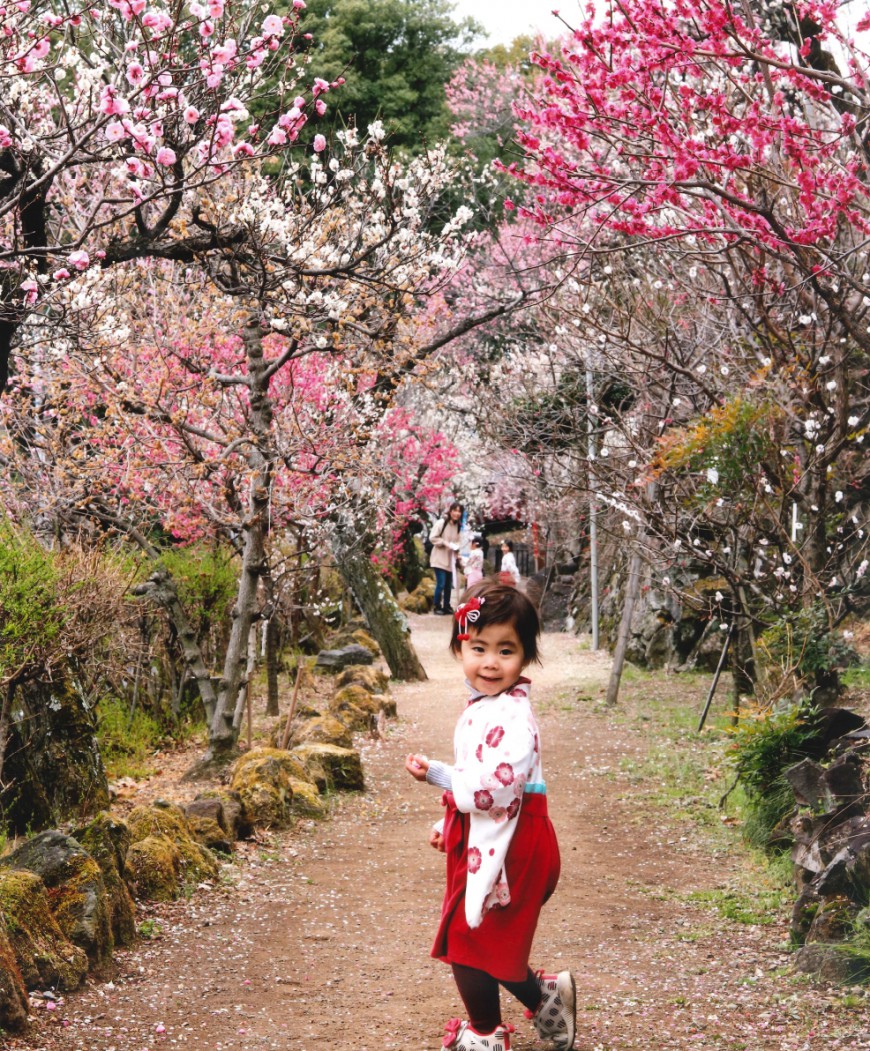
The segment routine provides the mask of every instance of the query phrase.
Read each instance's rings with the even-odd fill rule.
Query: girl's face
[[[462,513],[461,508],[453,508],[449,513],[450,518],[453,522],[457,522],[461,519]]]
[[[521,642],[513,624],[501,623],[488,625],[479,630],[469,627],[470,639],[462,641],[460,654],[465,675],[473,689],[488,696],[495,696],[507,690],[516,682],[527,663]]]

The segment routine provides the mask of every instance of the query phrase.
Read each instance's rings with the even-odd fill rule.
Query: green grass
[[[164,736],[160,725],[144,711],[137,709],[130,720],[128,708],[123,702],[111,699],[99,703],[97,735],[107,775],[111,781],[124,777],[138,779],[152,774],[155,769],[153,756]]]
[[[870,663],[862,663],[848,668],[841,673],[841,681],[846,687],[858,689],[870,689]]]

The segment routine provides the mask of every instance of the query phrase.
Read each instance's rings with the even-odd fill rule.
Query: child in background
[[[555,889],[560,873],[559,847],[548,815],[538,729],[529,698],[530,681],[520,673],[538,658],[539,619],[533,604],[515,588],[487,580],[468,590],[455,614],[450,648],[461,661],[471,696],[455,728],[453,767],[418,754],[408,755],[404,766],[414,778],[441,787],[446,814],[442,829],[435,828],[429,842],[447,855],[447,883],[440,923],[431,955],[450,965],[469,1018],[449,1021],[443,1046],[451,1051],[509,1051],[511,1027],[502,1021],[499,986],[503,986],[525,1006],[540,1038],[550,1040],[556,1051],[569,1051],[575,1039],[575,982],[569,970],[552,975],[530,970],[529,955],[540,911]]]
[[[467,587],[471,587],[481,581],[483,577],[483,567],[484,557],[480,537],[472,536],[470,543],[470,551],[468,556],[465,560],[465,567],[466,583]]]
[[[519,570],[513,552],[513,542],[509,540],[504,540],[501,545],[502,557],[499,578],[502,583],[510,585],[514,587],[519,587],[521,578]]]

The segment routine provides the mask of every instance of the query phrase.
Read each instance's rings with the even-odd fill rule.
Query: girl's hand
[[[444,837],[442,832],[435,828],[433,828],[430,834],[429,842],[432,847],[440,852],[446,852],[446,847]]]
[[[413,754],[409,754],[405,761],[405,768],[417,781],[425,781],[427,772],[429,768],[429,760],[425,755]]]

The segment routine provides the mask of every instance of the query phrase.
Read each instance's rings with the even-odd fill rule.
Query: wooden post
[[[302,675],[302,665],[300,657],[300,662],[297,666],[297,673],[291,700],[290,707],[280,743],[280,749],[285,750],[289,741],[291,730],[291,725],[295,712],[296,703]]]
[[[723,669],[732,634],[734,626],[733,619],[729,624],[724,643],[708,694],[705,706],[699,721],[697,732],[702,730],[706,720],[717,685]]]

